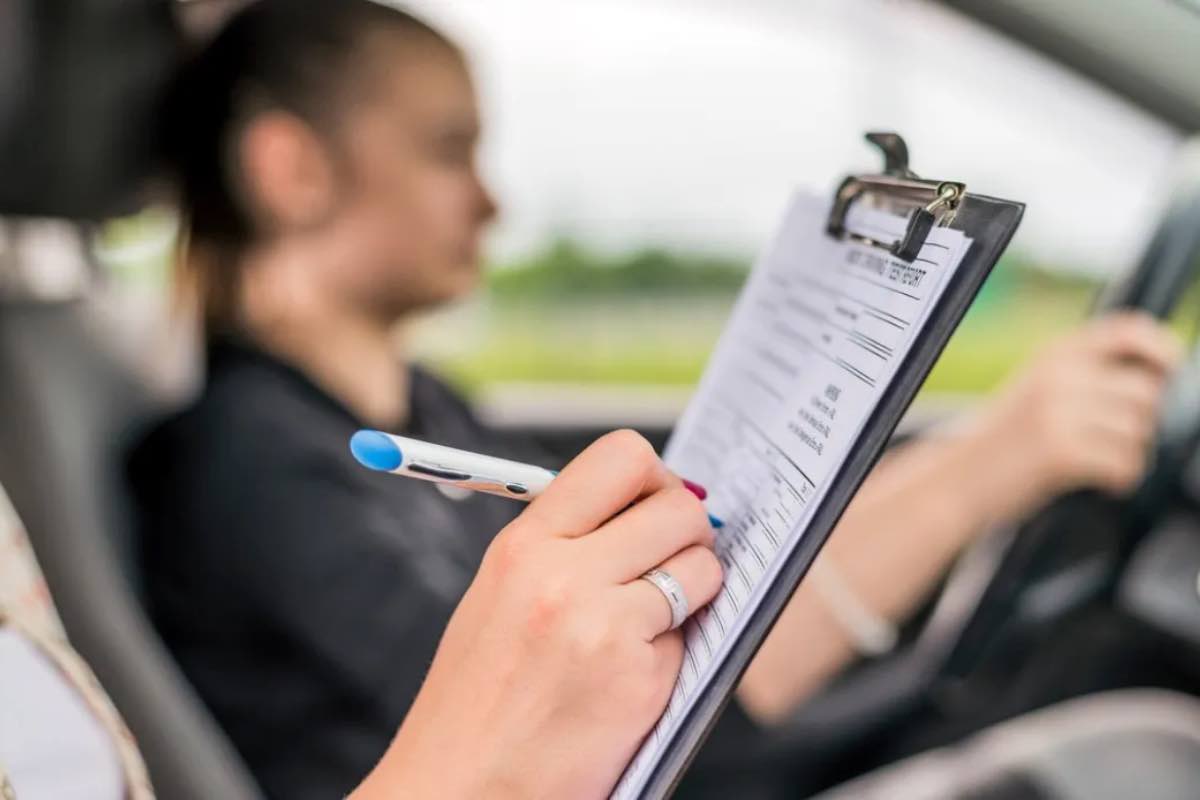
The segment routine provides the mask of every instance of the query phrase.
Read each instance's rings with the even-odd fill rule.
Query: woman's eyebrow
[[[450,140],[460,140],[473,141],[479,138],[481,131],[481,125],[476,117],[464,115],[464,116],[446,121],[439,125],[436,131],[438,138]]]
[[[480,125],[476,121],[461,120],[438,126],[432,132],[431,140],[441,146],[468,148],[474,147],[481,135]]]

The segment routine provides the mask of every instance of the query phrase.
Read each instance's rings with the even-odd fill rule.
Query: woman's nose
[[[500,209],[497,201],[492,193],[482,179],[476,178],[478,218],[484,222],[489,222],[495,219],[499,215]]]

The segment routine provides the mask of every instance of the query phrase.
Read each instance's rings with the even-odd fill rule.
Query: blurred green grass
[[[558,240],[524,260],[490,272],[483,306],[486,310],[472,345],[431,353],[431,361],[469,393],[497,383],[650,384],[684,386],[697,382],[749,267],[748,260],[714,254],[687,254],[653,248],[613,255],[600,254],[571,241]],[[1077,325],[1085,317],[1097,289],[1096,283],[1033,261],[1019,253],[1010,253],[998,264],[930,376],[925,393],[979,394],[991,391],[1051,338]]]
[[[644,297],[633,303],[610,299],[551,305],[544,301],[518,303],[490,302],[483,333],[471,347],[431,355],[429,359],[464,390],[473,393],[497,383],[649,384],[687,386],[698,380],[727,315],[732,298],[659,299],[648,302]],[[991,391],[1051,338],[1080,324],[1095,292],[1083,283],[1056,286],[1034,285],[1005,288],[999,297],[984,294],[968,314],[930,376],[923,391],[928,393],[977,394]]]
[[[429,360],[458,385],[470,393],[492,384],[511,382],[534,383],[691,385],[698,380],[716,338],[706,333],[689,342],[658,335],[659,331],[640,336],[628,326],[622,326],[618,335],[601,338],[588,338],[568,329],[549,326],[534,330],[527,328],[527,313],[521,316],[521,324],[507,325],[499,321],[493,334],[478,348],[461,355],[433,357]]]
[[[489,270],[485,289],[472,304],[416,327],[415,351],[471,395],[503,383],[540,384],[690,386],[697,382],[749,267],[749,259],[718,253],[687,253],[653,247],[613,254],[594,250],[569,239],[557,239],[527,257]],[[1097,283],[1012,251],[999,263],[922,389],[925,394],[977,395],[991,391],[1051,338],[1079,324],[1095,296]],[[133,217],[108,223],[97,242],[97,252],[115,283],[168,292],[172,246],[179,226],[170,210],[153,209]]]

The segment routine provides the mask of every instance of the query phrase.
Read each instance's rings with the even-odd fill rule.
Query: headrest
[[[178,55],[179,42],[168,0],[109,0],[105,2],[79,2],[75,0],[6,0],[0,3],[0,177],[0,214],[96,219],[129,209],[142,182],[157,163],[156,113]]]
[[[19,302],[55,302],[82,298],[94,271],[85,232],[77,225],[63,220],[34,218],[0,218],[0,303]]]

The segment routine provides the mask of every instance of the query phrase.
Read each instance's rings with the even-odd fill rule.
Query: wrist
[[[976,512],[975,525],[985,527],[1008,521],[1022,515],[1053,493],[1049,486],[1048,472],[1037,443],[1028,441],[1024,431],[1013,431],[1012,426],[983,417],[972,420],[962,428],[957,446],[960,451],[959,468],[967,478],[962,484],[963,498]]]
[[[376,767],[348,800],[394,800],[398,797],[462,800],[487,796],[505,798],[516,795],[504,790],[504,781],[488,777],[484,761],[477,752],[473,757],[463,758],[450,746],[436,746],[427,735],[416,735],[407,720]],[[427,730],[421,734],[433,733]]]

